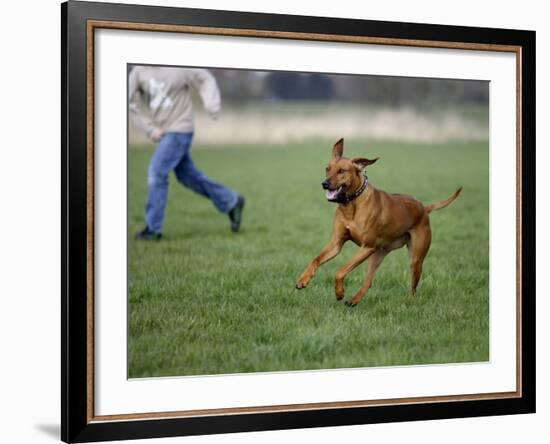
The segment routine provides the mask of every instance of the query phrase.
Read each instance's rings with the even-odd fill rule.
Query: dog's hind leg
[[[423,262],[428,252],[431,242],[432,236],[428,218],[427,217],[416,227],[410,231],[411,237],[407,244],[410,259],[411,281],[411,296],[414,296],[421,276],[422,270]]]

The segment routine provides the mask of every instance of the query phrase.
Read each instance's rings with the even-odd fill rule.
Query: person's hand
[[[159,142],[163,135],[164,135],[164,131],[163,130],[158,128],[154,128],[151,132],[149,136],[153,142]]]
[[[217,111],[212,111],[208,113],[209,117],[213,120],[216,121],[218,119],[219,115],[219,110]]]

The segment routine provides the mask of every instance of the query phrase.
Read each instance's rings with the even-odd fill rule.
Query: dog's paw
[[[296,283],[296,289],[301,289],[306,288],[310,280],[302,277],[298,279],[298,280]]]
[[[345,293],[343,286],[337,283],[335,286],[335,296],[337,301],[341,301],[344,297]]]
[[[354,303],[350,301],[345,301],[345,305],[349,307],[356,307],[357,303]]]

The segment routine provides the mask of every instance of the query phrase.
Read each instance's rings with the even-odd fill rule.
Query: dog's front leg
[[[336,298],[339,302],[344,296],[344,280],[347,274],[349,273],[368,258],[372,254],[377,250],[375,248],[367,247],[360,247],[358,251],[350,261],[338,270],[336,274],[335,285],[335,292]]]
[[[299,289],[305,288],[315,273],[318,267],[324,263],[335,257],[341,250],[344,240],[340,238],[333,238],[329,244],[322,250],[320,254],[311,261],[306,268],[299,278],[296,283],[296,288]]]
[[[385,257],[389,252],[386,250],[378,250],[371,255],[368,260],[367,272],[363,286],[359,290],[350,300],[346,302],[346,305],[353,307],[359,303],[371,286],[374,278],[376,271],[382,262]]]
[[[348,239],[348,233],[344,223],[343,223],[337,215],[333,221],[332,234],[330,242],[325,247],[318,256],[311,261],[296,282],[296,288],[301,289],[306,287],[319,266],[335,257],[341,250],[343,245]]]

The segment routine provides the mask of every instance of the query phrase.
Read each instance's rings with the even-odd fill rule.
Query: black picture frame
[[[62,38],[61,42],[62,166],[62,276],[62,310],[61,439],[66,442],[82,442],[300,428],[529,413],[535,412],[535,57],[535,32],[528,31],[374,21],[161,7],[70,1],[61,5]],[[88,296],[90,289],[90,221],[90,166],[88,148],[90,142],[87,80],[90,76],[87,40],[91,20],[130,23],[188,26],[283,33],[295,33],[334,36],[368,37],[375,39],[439,42],[441,47],[451,47],[455,44],[506,45],[517,47],[521,60],[518,73],[521,77],[520,100],[520,184],[518,197],[521,209],[520,231],[521,253],[518,264],[521,268],[521,279],[518,289],[521,293],[519,344],[521,350],[520,395],[511,398],[456,400],[380,405],[357,407],[340,407],[309,410],[240,413],[225,415],[96,421],[90,413],[90,393],[89,376],[93,369],[88,358],[90,338],[93,333],[93,314],[90,310]]]

